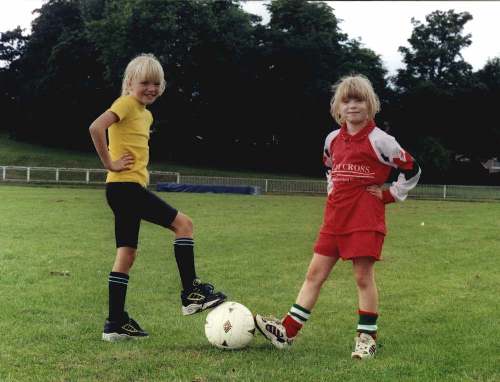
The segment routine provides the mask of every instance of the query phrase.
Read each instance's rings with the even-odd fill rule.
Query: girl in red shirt
[[[303,284],[295,303],[282,321],[256,314],[256,324],[261,333],[278,348],[282,349],[290,346],[298,332],[309,318],[324,283],[338,260],[351,260],[358,291],[359,319],[352,358],[363,359],[375,356],[378,312],[378,293],[375,281],[374,263],[380,259],[386,230],[385,221],[385,204],[405,200],[409,191],[417,184],[421,171],[413,157],[403,150],[396,140],[375,125],[374,117],[380,110],[380,103],[369,80],[360,74],[342,78],[334,87],[334,95],[331,101],[331,114],[341,127],[328,135],[325,140],[324,153],[324,163],[327,169],[328,191],[323,223],[314,247],[314,253]],[[398,179],[388,188],[383,187],[393,168],[399,171]]]

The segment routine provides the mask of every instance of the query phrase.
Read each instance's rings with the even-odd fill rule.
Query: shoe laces
[[[370,348],[373,344],[374,340],[370,340],[369,335],[365,335],[367,336],[358,336],[356,339],[356,351],[359,352],[369,353]]]
[[[282,321],[274,316],[272,315],[268,315],[266,316],[262,316],[262,319],[268,322],[272,322],[276,324],[282,324]]]
[[[283,324],[283,321],[279,319],[272,315],[267,315],[269,316],[262,316],[262,319],[268,323],[269,324],[270,323],[273,327],[275,331],[270,332],[276,337],[279,342],[285,342],[290,345],[291,345],[300,333],[299,331],[296,336],[292,337],[288,337],[286,330],[286,329]]]
[[[262,317],[264,321],[265,321],[267,325],[271,325],[274,329],[281,333],[286,337],[286,330],[281,320],[272,315],[268,315],[270,316],[264,316]]]
[[[143,330],[140,326],[134,319],[130,318],[129,320],[129,324],[130,324],[140,331],[144,331]]]
[[[213,294],[214,290],[214,286],[211,284],[205,283],[200,285],[200,289],[206,294]]]
[[[195,279],[193,282],[193,286],[191,290],[191,292],[196,291],[200,291],[204,293],[205,295],[208,294],[213,294],[214,290],[214,286],[212,284],[206,283],[202,283],[200,279]]]

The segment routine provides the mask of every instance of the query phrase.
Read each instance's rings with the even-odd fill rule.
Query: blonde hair
[[[141,80],[146,80],[160,83],[160,95],[164,92],[166,84],[163,69],[157,58],[152,54],[140,54],[129,62],[125,70],[123,78],[121,96],[128,95],[131,82],[138,78]]]
[[[342,125],[345,121],[340,112],[340,103],[351,98],[358,99],[367,102],[368,115],[370,119],[374,119],[375,115],[380,111],[380,101],[373,88],[371,83],[368,78],[359,74],[342,77],[332,88],[334,94],[330,103],[330,112],[332,116],[339,125]]]

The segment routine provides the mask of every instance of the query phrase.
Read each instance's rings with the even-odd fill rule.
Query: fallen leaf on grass
[[[51,270],[50,275],[59,276],[70,276],[70,275],[69,271],[52,271]]]

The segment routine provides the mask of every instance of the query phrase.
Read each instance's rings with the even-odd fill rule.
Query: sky
[[[493,1],[334,1],[326,1],[332,7],[337,18],[341,20],[340,29],[352,39],[359,39],[363,45],[381,56],[384,65],[391,75],[396,73],[397,68],[403,68],[402,56],[398,51],[398,46],[409,46],[408,40],[413,29],[411,22],[412,17],[425,23],[425,16],[436,10],[444,11],[452,9],[458,12],[468,11],[474,19],[466,23],[464,29],[464,34],[471,33],[472,45],[461,50],[465,61],[472,65],[474,70],[478,70],[482,68],[489,58],[500,57],[500,45],[497,40],[500,36],[500,2]],[[32,13],[33,9],[39,8],[46,0],[0,0],[0,32],[10,30],[19,25],[29,31],[31,22],[34,17]],[[265,5],[269,1],[247,1],[242,5],[247,12],[257,14],[263,17],[263,23],[270,21]]]

